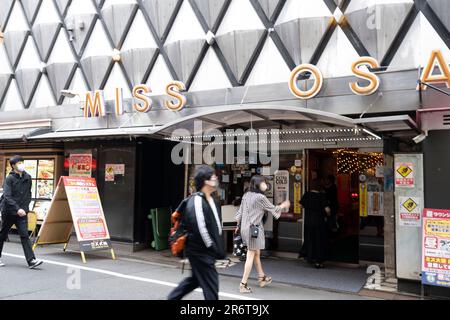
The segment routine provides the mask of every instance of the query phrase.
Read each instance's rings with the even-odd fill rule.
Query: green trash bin
[[[152,222],[152,226],[154,237],[154,239],[151,244],[152,248],[158,251],[165,250],[169,248],[168,239],[170,231],[171,225],[171,217],[172,211],[171,207],[165,207],[159,208],[151,209],[148,217]]]

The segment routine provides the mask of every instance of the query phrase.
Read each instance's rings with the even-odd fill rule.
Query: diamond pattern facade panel
[[[388,68],[399,61],[399,50],[403,50],[406,41],[413,41],[408,30],[429,26],[433,31],[433,42],[423,47],[428,49],[438,42],[448,47],[450,43],[450,0],[397,0],[393,1],[379,0],[138,0],[1,0],[0,23],[0,112],[25,108],[46,107],[49,100],[60,104],[69,102],[60,93],[66,89],[89,90],[106,89],[109,84],[120,83],[127,86],[126,93],[136,84],[151,82],[152,88],[163,88],[164,84],[154,83],[158,78],[180,80],[197,92],[213,87],[255,85],[280,82],[286,70],[275,75],[276,68],[267,68],[273,75],[263,73],[263,66],[271,59],[284,68],[310,62],[320,65],[326,75],[342,75],[341,69],[349,66],[333,62],[334,52],[355,52],[360,55],[366,52]],[[220,70],[221,81],[213,86],[206,81],[209,70]],[[419,25],[411,23],[419,16],[425,21]],[[165,75],[159,75],[162,65]],[[449,48],[441,48],[447,53]]]

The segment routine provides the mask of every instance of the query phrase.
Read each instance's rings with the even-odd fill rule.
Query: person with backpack
[[[16,225],[21,241],[26,260],[30,269],[33,269],[42,264],[42,261],[37,260],[33,252],[31,243],[28,234],[28,220],[27,215],[29,211],[29,207],[31,200],[31,193],[32,183],[31,176],[25,172],[24,159],[20,156],[13,156],[9,162],[12,169],[11,173],[6,178],[4,184],[4,192],[0,204],[0,210],[2,214],[2,225],[0,233],[0,258],[2,253],[4,243],[12,226]],[[0,260],[0,267],[5,266]]]
[[[267,212],[271,214],[277,219],[281,216],[282,210],[290,208],[290,203],[288,199],[279,205],[272,204],[265,195],[268,185],[265,178],[259,175],[256,175],[251,178],[249,190],[244,194],[240,207],[236,214],[235,218],[238,224],[235,233],[240,233],[243,241],[248,247],[244,272],[239,288],[241,293],[251,293],[252,290],[247,283],[254,263],[258,273],[258,281],[261,288],[272,282],[272,278],[265,275],[262,266],[260,258],[261,254],[260,252],[265,249],[264,217]]]
[[[192,271],[192,275],[181,282],[168,296],[168,300],[180,300],[186,295],[199,287],[202,288],[205,300],[218,300],[219,284],[219,277],[215,265],[216,260],[224,259],[226,255],[223,244],[222,233],[222,226],[221,207],[213,198],[212,193],[216,192],[219,182],[217,177],[213,168],[209,166],[203,165],[196,169],[194,178],[197,192],[184,201],[180,207],[182,207],[181,213],[182,225],[186,233],[186,241],[184,247],[184,253],[190,264]]]

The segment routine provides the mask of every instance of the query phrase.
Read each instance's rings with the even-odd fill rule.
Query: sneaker
[[[240,285],[240,293],[251,293],[252,291],[250,287],[249,288],[246,282],[245,284],[241,282]]]
[[[39,266],[44,262],[36,259],[32,259],[34,260],[30,261],[29,265],[29,269],[34,269]]]
[[[1,260],[0,263],[0,267],[4,267],[5,265]]]

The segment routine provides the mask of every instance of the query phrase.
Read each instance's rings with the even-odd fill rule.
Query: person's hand
[[[17,213],[20,217],[22,217],[26,216],[26,212],[22,209],[19,209]]]
[[[235,234],[239,233],[239,226],[237,226],[234,232]]]
[[[285,209],[289,209],[291,205],[289,200],[285,200],[287,201],[284,201],[281,205],[282,208]]]

